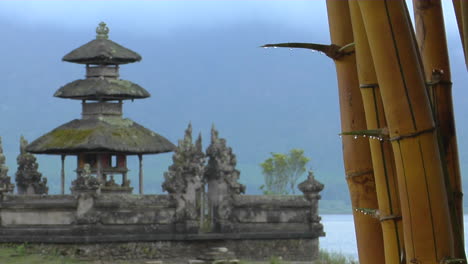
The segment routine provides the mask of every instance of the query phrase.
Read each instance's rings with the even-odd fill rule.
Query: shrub
[[[316,260],[316,264],[357,264],[359,263],[352,258],[341,253],[334,252],[330,252],[321,249],[319,252],[319,256],[317,262]]]

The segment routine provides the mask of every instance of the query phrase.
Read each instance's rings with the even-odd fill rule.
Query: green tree
[[[297,180],[306,172],[306,164],[311,160],[304,156],[304,150],[300,149],[292,149],[288,154],[276,153],[271,153],[272,156],[260,164],[265,181],[265,185],[262,185],[261,188],[265,194],[286,194],[290,193],[295,194],[295,188]]]

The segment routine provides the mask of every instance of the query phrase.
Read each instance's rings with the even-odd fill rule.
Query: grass
[[[0,259],[2,264],[78,264],[82,264],[86,263],[93,264],[135,264],[152,263],[147,260],[112,261],[91,260],[82,260],[67,256],[63,256],[59,253],[55,254],[43,254],[30,250],[27,244],[2,244],[0,247]],[[324,250],[320,250],[318,260],[313,264],[358,264],[358,262],[340,253],[330,252]],[[269,261],[263,262],[251,262],[241,261],[240,264],[251,264],[255,263],[272,264],[289,264],[294,262],[284,261],[280,258],[272,256]]]
[[[316,263],[317,264],[358,264],[358,262],[352,258],[344,255],[340,253],[333,252],[329,252],[324,250],[320,250],[319,253],[319,257]]]
[[[21,245],[5,246],[0,247],[0,258],[2,264],[51,264],[82,264],[87,262],[61,256],[54,256],[38,254],[33,254],[29,253],[27,248],[27,244],[19,244]]]

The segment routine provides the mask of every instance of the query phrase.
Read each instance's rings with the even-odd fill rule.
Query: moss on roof
[[[42,136],[28,145],[26,149],[29,152],[39,154],[75,154],[83,152],[107,152],[131,154],[153,154],[169,152],[175,150],[175,145],[162,136],[144,127],[129,119],[125,119],[118,117],[105,117],[94,119],[77,119],[65,124]]]
[[[108,39],[100,39],[98,38],[87,43],[65,55],[62,59],[64,61],[83,64],[123,64],[135,62],[139,61],[143,58],[139,54],[116,43]]]
[[[77,80],[67,84],[56,91],[54,97],[77,99],[99,100],[99,99],[103,100],[107,99],[112,100],[133,99],[150,97],[150,93],[139,85],[126,80],[102,78],[90,78],[82,80]]]

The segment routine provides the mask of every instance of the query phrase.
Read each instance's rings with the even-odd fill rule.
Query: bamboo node
[[[380,221],[382,222],[391,220],[398,221],[402,219],[402,216],[400,215],[387,215],[389,216],[384,216],[380,217]]]
[[[388,139],[389,131],[388,133],[388,128],[381,128],[383,129],[363,130],[345,132],[339,133],[340,137],[343,136],[349,135],[354,136],[354,139],[358,139],[360,137],[368,137],[371,139],[376,139],[381,141],[386,140]]]
[[[374,218],[376,218],[378,219],[380,215],[380,213],[378,209],[362,208],[356,208],[355,211],[361,213],[365,215],[368,215]]]
[[[360,88],[362,89],[371,88],[379,88],[379,84],[377,83],[372,83],[368,84],[360,84]]]
[[[452,85],[452,81],[442,80],[442,78],[444,74],[444,70],[442,69],[433,69],[432,72],[432,76],[430,81],[426,82],[426,85],[429,86],[433,86],[439,84]]]
[[[403,139],[411,138],[419,136],[423,134],[429,133],[433,132],[436,128],[434,127],[430,127],[432,128],[427,129],[412,133],[405,134],[390,138],[389,141],[399,141]]]
[[[371,174],[373,174],[373,169],[366,169],[368,170],[356,171],[358,172],[347,173],[346,176],[347,179],[361,176]]]
[[[440,261],[440,264],[467,264],[466,260],[465,259],[451,258],[445,258]]]

